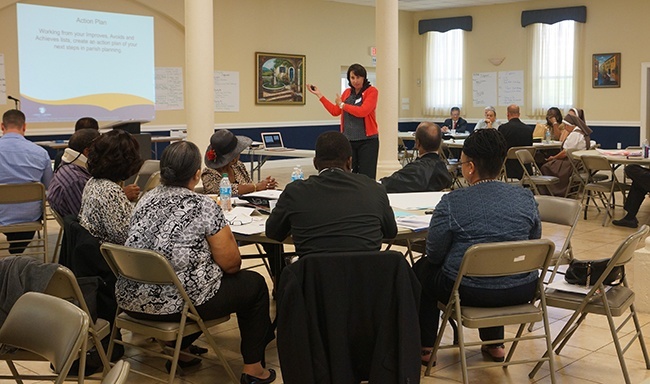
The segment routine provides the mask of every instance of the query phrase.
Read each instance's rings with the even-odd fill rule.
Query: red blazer
[[[344,110],[354,116],[359,117],[364,119],[364,123],[366,136],[372,136],[378,134],[378,129],[375,112],[378,98],[378,90],[373,86],[371,86],[362,92],[363,104],[359,106],[348,104],[344,104]],[[332,116],[337,116],[341,115],[341,133],[344,130],[342,109],[337,105],[332,103],[324,96],[319,99],[323,105]],[[351,88],[347,88],[343,93],[341,97],[342,100],[346,100],[349,96],[351,92]]]

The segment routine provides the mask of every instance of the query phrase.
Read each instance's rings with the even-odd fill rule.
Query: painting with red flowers
[[[305,82],[305,55],[264,53],[256,52],[256,104],[276,104],[305,105],[305,99],[304,90]]]

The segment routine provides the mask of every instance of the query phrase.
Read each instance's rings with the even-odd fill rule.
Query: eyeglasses
[[[462,161],[457,163],[457,165],[461,165],[461,167],[464,163],[465,164],[472,162],[472,160],[468,160],[466,161]]]
[[[226,219],[229,225],[234,226],[240,226],[244,225],[249,224],[253,221],[252,217],[246,217],[239,219],[235,215],[234,217],[230,219]]]

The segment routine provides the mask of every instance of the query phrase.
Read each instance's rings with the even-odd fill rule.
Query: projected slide
[[[22,108],[28,122],[62,122],[75,121],[82,116],[91,116],[101,121],[136,120],[150,120],[154,118],[155,88],[153,17],[39,6],[18,3],[17,8],[20,95]]]

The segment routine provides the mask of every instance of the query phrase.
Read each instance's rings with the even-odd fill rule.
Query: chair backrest
[[[609,162],[606,157],[597,154],[591,155],[582,155],[581,159],[586,169],[591,172],[598,171],[607,171],[611,172],[612,170],[611,166]]]
[[[64,266],[60,265],[55,271],[47,287],[45,288],[44,293],[66,300],[80,307],[90,318],[91,314],[75,276],[71,270]]]
[[[580,201],[573,199],[541,195],[536,195],[535,198],[537,202],[541,221],[567,226],[575,227],[578,221],[581,210],[581,206]]]
[[[502,164],[501,170],[500,174],[498,178],[506,181],[508,180],[507,173],[507,164],[512,163],[513,159],[515,161],[514,165],[518,160],[516,153],[519,150],[526,150],[530,152],[531,156],[534,157],[536,150],[534,146],[515,146],[509,148]]]
[[[33,292],[28,292],[21,296],[12,308],[0,331],[0,343],[23,349],[43,357],[52,363],[57,373],[61,372],[64,377],[82,346],[87,339],[89,323],[88,315],[77,306],[62,299],[50,295]]]
[[[459,276],[492,277],[519,274],[540,270],[545,271],[549,264],[555,248],[554,243],[546,238],[536,240],[530,240],[475,244],[467,249],[459,270]]]
[[[143,194],[153,189],[159,185],[160,185],[161,175],[160,176],[160,171],[155,171],[149,178],[146,184],[142,190]]]
[[[150,250],[133,248],[125,246],[108,243],[103,243],[100,248],[103,256],[111,269],[116,276],[122,276],[130,280],[146,284],[169,285],[175,285],[184,301],[189,305],[192,313],[196,313],[191,300],[187,294],[171,265],[165,257],[154,251]]]
[[[43,184],[34,182],[30,183],[8,184],[0,184],[0,204],[12,204],[30,202],[39,201],[43,201],[43,211],[45,211],[45,188]]]
[[[156,172],[160,171],[160,160],[145,160],[137,174],[133,183],[136,184],[142,189],[144,189],[149,178]]]
[[[535,160],[534,159],[534,154],[531,154],[529,150],[525,149],[520,149],[515,151],[515,154],[517,158],[523,166],[530,164],[534,164]]]
[[[608,265],[608,269],[612,263],[612,267],[623,265],[627,263],[631,260],[638,245],[639,241],[647,236],[650,229],[649,225],[642,225],[636,232],[632,234],[622,242],[614,253]],[[604,272],[603,274],[606,278],[607,275]],[[606,271],[608,275],[610,273]]]
[[[101,384],[121,384],[126,383],[129,374],[130,366],[130,362],[123,360],[119,360],[108,373],[101,382]]]

